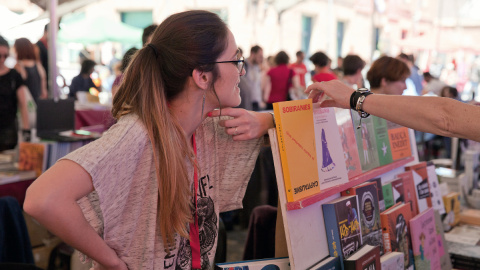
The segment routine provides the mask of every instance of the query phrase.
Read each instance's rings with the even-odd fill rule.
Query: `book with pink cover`
[[[345,162],[349,179],[351,179],[356,176],[362,173],[362,169],[355,136],[355,132],[351,116],[350,110],[348,109],[335,108],[335,115],[337,123],[339,130],[340,137],[343,150]]]
[[[440,260],[440,255],[437,242],[437,234],[435,222],[435,216],[433,207],[427,209],[410,220],[410,228],[415,264],[415,269],[420,270],[434,270],[441,269]]]

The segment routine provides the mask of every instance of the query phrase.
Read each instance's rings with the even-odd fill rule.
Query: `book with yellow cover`
[[[312,100],[309,99],[291,101],[274,103],[273,107],[276,120],[276,128],[286,192],[288,202],[296,201],[319,192],[320,191],[319,178],[317,167],[316,145],[315,136]]]

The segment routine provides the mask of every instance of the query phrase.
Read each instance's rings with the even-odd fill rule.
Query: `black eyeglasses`
[[[213,62],[209,64],[224,63],[232,63],[236,64],[238,70],[240,74],[243,72],[244,64],[245,62],[244,57],[242,57],[238,60],[226,61]]]

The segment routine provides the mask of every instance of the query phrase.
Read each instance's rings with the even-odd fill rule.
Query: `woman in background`
[[[14,45],[14,49],[16,53],[17,63],[15,66],[15,68],[22,77],[25,82],[26,87],[27,86],[34,101],[37,103],[40,98],[47,98],[47,80],[45,71],[43,67],[39,61],[35,56],[35,50],[34,46],[28,39],[24,38],[20,38],[15,41]]]
[[[406,84],[406,80],[410,75],[410,70],[406,64],[402,61],[398,59],[391,57],[387,56],[383,56],[374,61],[368,72],[366,77],[370,84],[370,90],[374,93],[394,95],[402,95],[403,91],[407,88]]]
[[[16,116],[18,108],[20,109],[23,133],[25,137],[29,135],[29,126],[28,113],[25,95],[26,91],[23,79],[19,73],[14,69],[10,69],[5,66],[5,61],[9,54],[9,44],[4,38],[0,36],[0,117],[0,151],[11,149],[14,149],[18,141],[18,128]],[[23,138],[28,140],[30,138]]]

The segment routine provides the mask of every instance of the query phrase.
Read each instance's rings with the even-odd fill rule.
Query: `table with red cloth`
[[[24,180],[7,184],[0,185],[0,197],[7,196],[11,196],[17,199],[17,200],[22,208],[25,199],[26,193],[27,188],[32,184],[35,179],[30,179],[28,180]]]
[[[105,131],[112,126],[116,122],[112,115],[110,109],[80,109],[75,111],[75,129],[81,129],[82,127],[86,127],[103,125]]]

